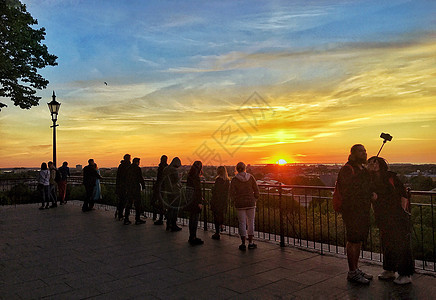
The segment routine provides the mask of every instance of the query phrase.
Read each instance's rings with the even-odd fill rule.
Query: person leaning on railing
[[[237,175],[232,180],[230,186],[230,196],[236,208],[239,222],[239,233],[242,242],[238,249],[245,251],[247,246],[245,244],[247,233],[249,242],[248,249],[254,249],[258,246],[253,242],[254,232],[254,224],[255,218],[256,202],[259,197],[259,190],[254,176],[246,172],[246,166],[243,162],[239,162],[236,166]]]
[[[223,166],[219,166],[217,169],[217,176],[215,180],[214,184],[212,188],[211,209],[213,213],[215,229],[215,233],[212,237],[212,239],[219,240],[220,238],[220,230],[224,223],[224,214],[227,208],[228,202],[230,182],[227,172],[226,168]]]
[[[163,190],[161,190],[161,195],[163,195],[165,206],[167,210],[167,220],[166,229],[167,231],[176,232],[183,229],[177,225],[177,219],[179,208],[180,203],[181,185],[181,177],[179,171],[181,165],[181,161],[179,157],[174,157],[170,164],[163,170],[163,180],[162,184]]]
[[[188,243],[194,246],[197,245],[202,245],[204,242],[199,238],[196,235],[198,224],[200,214],[203,208],[204,200],[202,196],[201,180],[200,178],[203,174],[201,161],[195,161],[191,167],[188,174],[186,186],[186,197],[188,202],[185,210],[189,212],[189,238]]]
[[[161,155],[160,161],[157,172],[157,177],[153,187],[153,192],[151,200],[151,207],[153,211],[153,217],[154,225],[163,225],[164,211],[162,200],[161,191],[163,188],[163,171],[168,165],[167,161],[168,157],[165,155]],[[157,219],[157,214],[159,216]]]

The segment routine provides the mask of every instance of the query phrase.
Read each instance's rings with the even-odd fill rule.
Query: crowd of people
[[[180,159],[176,156],[168,165],[168,156],[162,155],[158,168],[156,181],[153,187],[153,194],[151,198],[151,204],[153,211],[154,225],[163,225],[164,215],[166,219],[166,230],[174,233],[183,229],[177,225],[177,217],[180,210],[186,211],[189,216],[189,245],[200,245],[205,242],[196,236],[200,216],[205,200],[202,193],[201,180],[203,173],[203,165],[201,161],[194,161],[187,175],[186,188],[182,187],[180,168],[182,164]],[[256,202],[259,197],[259,190],[253,175],[246,173],[246,165],[240,161],[236,167],[237,174],[231,181],[225,167],[220,165],[217,169],[217,175],[212,189],[211,208],[214,216],[215,232],[212,238],[216,240],[220,240],[220,234],[224,221],[224,214],[231,198],[238,212],[239,230],[241,241],[240,250],[247,250],[246,242],[248,238],[248,249],[253,249],[257,247],[253,241],[254,233],[254,219]],[[146,186],[139,165],[139,158],[135,158],[130,162],[131,156],[126,153],[117,170],[116,183],[116,191],[118,202],[115,217],[126,225],[132,224],[129,218],[130,210],[134,204],[136,213],[135,218],[135,224],[142,224],[146,222],[140,218],[142,210],[140,195],[140,188]]]
[[[411,236],[410,203],[407,191],[394,172],[389,171],[386,160],[376,155],[367,160],[366,147],[357,143],[351,149],[348,161],[340,170],[338,175],[337,186],[342,199],[340,210],[346,229],[346,251],[349,270],[346,278],[351,282],[368,285],[374,276],[361,270],[358,265],[362,244],[367,240],[370,226],[370,211],[373,206],[376,223],[379,228],[382,243],[383,265],[383,272],[377,276],[381,280],[392,280],[398,284],[411,283],[414,270],[414,262],[411,249]],[[181,160],[175,156],[168,165],[168,157],[163,155],[160,161],[151,199],[154,225],[163,225],[166,217],[166,230],[174,233],[183,229],[177,225],[178,212],[182,210],[189,213],[189,244],[193,246],[201,245],[205,242],[197,237],[198,222],[205,200],[202,193],[201,178],[203,174],[203,165],[201,161],[195,161],[189,169],[185,189],[181,182]],[[219,166],[213,187],[210,205],[214,218],[215,232],[211,238],[220,241],[220,233],[223,227],[224,215],[231,200],[237,213],[241,243],[238,248],[242,251],[258,248],[253,239],[254,235],[256,206],[260,193],[254,176],[248,173],[244,162],[239,162],[235,168],[235,176],[230,180],[225,166]],[[130,210],[135,206],[135,225],[145,224],[141,217],[143,210],[141,199],[141,188],[145,190],[145,183],[140,166],[140,158],[131,159],[130,154],[125,154],[117,169],[116,180],[116,192],[118,203],[114,217],[125,225],[130,225]],[[52,162],[41,164],[41,170],[38,176],[38,188],[41,193],[42,205],[40,209],[56,207],[58,198],[61,205],[65,203],[66,180],[69,175],[68,163],[64,162],[62,167],[56,170]],[[99,181],[102,177],[93,159],[89,159],[88,164],[83,170],[83,183],[87,192],[82,208],[83,213],[92,210],[95,202],[101,198],[100,185]],[[57,197],[55,185],[57,184],[59,193]]]
[[[57,206],[58,199],[61,206],[66,203],[66,191],[67,179],[70,175],[68,164],[66,161],[60,168],[56,169],[52,161],[50,161],[47,163],[43,162],[41,165],[41,169],[37,177],[37,181],[38,183],[37,188],[40,193],[42,205],[39,209],[41,210],[46,209],[58,207]]]

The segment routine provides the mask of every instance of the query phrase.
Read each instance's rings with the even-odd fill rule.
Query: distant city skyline
[[[275,163],[282,159],[289,163],[344,163],[353,144],[364,143],[369,156],[377,154],[382,142],[380,132],[389,132],[395,138],[386,144],[381,154],[391,163],[436,163],[436,56],[436,2],[420,0],[366,1],[138,1],[23,0],[28,10],[46,30],[46,43],[50,53],[57,55],[59,65],[41,70],[41,74],[50,81],[48,88],[37,93],[42,97],[40,105],[29,110],[21,110],[6,100],[7,107],[0,112],[0,168],[15,167],[36,167],[52,158],[52,139],[51,120],[47,105],[54,90],[61,105],[58,121],[57,164],[68,161],[72,167],[77,164],[86,165],[88,158],[94,158],[100,167],[116,167],[126,152],[141,159],[141,166],[157,165],[162,154],[171,158],[178,156],[185,165],[197,160],[216,165],[221,164],[232,165],[240,161],[252,164]]]

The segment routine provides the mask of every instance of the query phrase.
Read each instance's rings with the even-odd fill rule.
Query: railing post
[[[284,228],[284,218],[283,211],[282,194],[282,190],[281,183],[279,183],[279,204],[280,222],[280,247],[285,247],[285,243]]]
[[[203,220],[204,222],[203,227],[204,231],[206,231],[208,230],[208,226],[207,209],[207,205],[205,204],[203,206]],[[205,189],[205,182],[202,182],[202,193],[204,201],[205,202],[206,200],[205,194],[206,196]]]

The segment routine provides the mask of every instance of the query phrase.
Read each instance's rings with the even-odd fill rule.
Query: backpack
[[[336,212],[341,213],[342,211],[342,205],[343,201],[342,196],[339,190],[339,187],[338,180],[336,180],[332,198],[333,207]],[[354,168],[348,163],[343,166],[347,166],[351,168],[353,176],[354,174]]]
[[[60,172],[57,168],[56,170],[55,179],[54,179],[56,183],[59,183],[62,179],[62,177]]]

